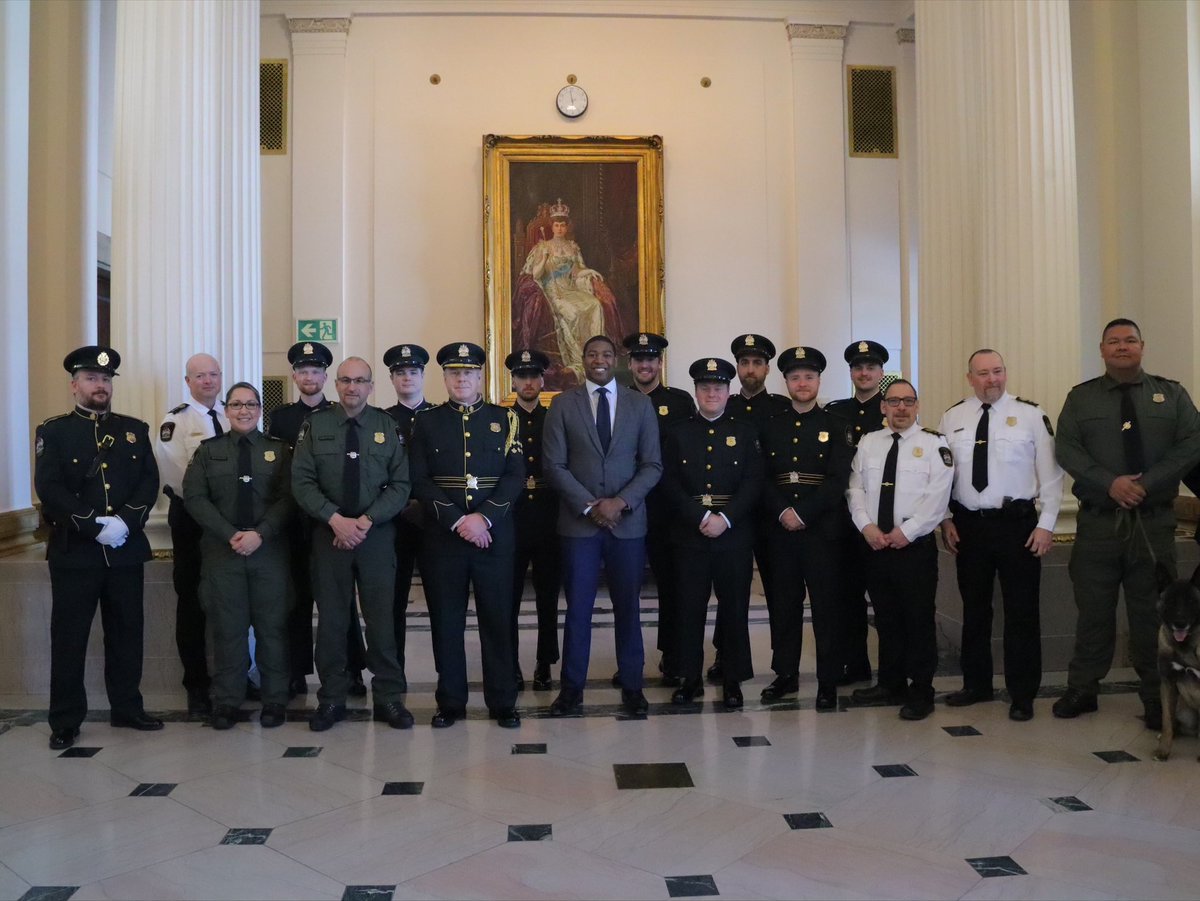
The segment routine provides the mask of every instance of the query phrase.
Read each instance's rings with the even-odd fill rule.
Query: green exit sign
[[[323,342],[338,342],[338,319],[297,319],[297,341],[312,340]]]

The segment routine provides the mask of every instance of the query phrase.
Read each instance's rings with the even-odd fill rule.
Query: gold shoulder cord
[[[509,426],[505,444],[505,455],[515,449],[518,453],[521,452],[521,446],[519,440],[519,422],[514,410],[507,410],[508,426]]]

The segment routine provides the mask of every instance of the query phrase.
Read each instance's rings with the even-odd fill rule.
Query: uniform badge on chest
[[[1016,416],[1010,416],[1006,418],[1006,425],[1010,427],[1015,427],[1018,421]]]
[[[820,431],[817,438],[818,442],[823,443],[827,443],[829,440],[829,431]]]
[[[661,416],[667,416],[669,411],[668,407],[665,405],[660,405],[658,408],[658,414]]]
[[[726,445],[729,447],[735,447],[737,443],[736,436],[727,436],[726,441]]]
[[[490,430],[495,433],[499,433],[501,431],[501,427],[499,423],[492,422],[494,423],[490,423]]]
[[[917,458],[923,457],[923,448],[919,446],[913,448],[913,456]]]
[[[128,444],[136,444],[137,439],[135,434],[132,432],[125,432],[125,438]]]
[[[264,453],[264,460],[269,463],[276,461],[276,455],[275,451],[271,450],[265,450]]]
[[[374,432],[374,442],[377,444],[381,444],[385,443],[385,433],[381,432]]]

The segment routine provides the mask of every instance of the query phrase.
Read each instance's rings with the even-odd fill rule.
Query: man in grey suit
[[[657,421],[649,398],[635,390],[621,387],[615,382],[616,346],[608,337],[598,334],[584,344],[585,385],[557,395],[550,407],[543,430],[543,470],[559,498],[558,528],[563,550],[563,578],[567,605],[563,641],[562,689],[550,708],[551,716],[580,714],[590,655],[592,613],[602,564],[605,571],[614,610],[617,662],[624,709],[631,713],[644,713],[649,708],[642,690],[644,655],[639,612],[645,557],[646,511],[644,499],[661,477],[662,466]]]

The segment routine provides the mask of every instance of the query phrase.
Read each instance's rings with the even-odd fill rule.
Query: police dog
[[[1163,727],[1155,754],[1155,760],[1165,761],[1170,756],[1176,727],[1177,718],[1188,726],[1194,726],[1200,713],[1200,566],[1194,571],[1190,580],[1173,580],[1168,570],[1160,564],[1156,572],[1160,593],[1157,607],[1161,622],[1158,636],[1157,663],[1161,684],[1162,713]]]

